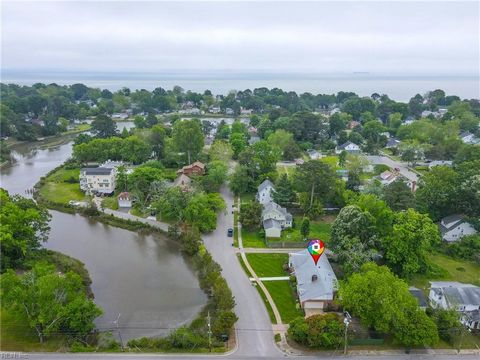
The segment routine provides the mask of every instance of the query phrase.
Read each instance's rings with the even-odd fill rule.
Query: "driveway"
[[[402,162],[396,161],[386,156],[369,155],[371,156],[366,156],[369,161],[373,164],[383,164],[388,166],[392,168],[398,168],[400,173],[405,177],[411,181],[415,181],[418,182],[418,175],[410,170],[406,164]]]
[[[271,322],[264,304],[257,291],[241,267],[236,254],[235,248],[232,244],[234,239],[227,236],[227,229],[233,227],[232,205],[234,201],[233,193],[224,185],[220,191],[227,205],[227,211],[219,215],[216,230],[210,234],[203,236],[204,243],[216,262],[218,262],[223,269],[222,273],[230,287],[235,298],[236,304],[235,311],[239,319],[236,324],[238,345],[238,350],[234,352],[234,357],[264,357],[279,358],[284,356],[275,343]]]

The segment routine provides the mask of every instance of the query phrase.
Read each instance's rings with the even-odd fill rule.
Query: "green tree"
[[[335,182],[336,176],[333,170],[329,165],[317,160],[306,162],[298,167],[295,175],[294,182],[297,191],[307,193],[310,195],[310,206],[312,206],[315,199],[324,203],[329,201],[335,192]]]
[[[278,150],[270,145],[267,141],[262,140],[247,148],[239,155],[239,164],[247,167],[248,175],[255,181],[261,181],[268,177],[270,178],[274,178],[276,174],[276,163],[280,158],[280,154]]]
[[[91,130],[97,137],[104,138],[115,136],[117,132],[117,128],[115,123],[109,116],[105,115],[98,115],[91,125]]]
[[[310,232],[310,222],[309,218],[305,218],[302,220],[300,232],[302,235],[304,240],[306,240],[307,239]]]
[[[198,158],[198,155],[202,149],[204,145],[204,137],[202,132],[201,125],[199,121],[194,119],[195,120],[186,120],[178,121],[174,124],[172,136],[175,143],[179,151],[184,152],[187,156],[186,160],[190,163]]]
[[[165,142],[166,134],[165,129],[162,125],[158,124],[152,127],[148,141],[152,148],[152,150],[156,158],[159,160],[163,159],[165,155]]]
[[[342,151],[339,155],[338,160],[339,166],[343,168],[344,167],[345,167],[347,156],[348,153],[346,151]]]
[[[0,238],[1,260],[1,270],[18,267],[22,265],[26,259],[30,257],[34,251],[40,248],[41,242],[45,242],[48,237],[50,216],[47,210],[38,205],[32,200],[21,197],[17,195],[11,197],[5,189],[0,189]]]
[[[346,184],[346,188],[349,190],[355,191],[359,191],[359,188],[361,184],[360,174],[358,172],[352,171],[353,172],[349,172],[348,177]]]
[[[207,194],[199,193],[192,196],[187,205],[184,211],[184,218],[187,223],[198,228],[202,232],[212,232],[216,227],[217,217],[216,212],[225,208],[225,203],[218,193]]]
[[[237,159],[239,154],[246,148],[248,144],[246,140],[245,135],[242,133],[232,133],[230,137],[230,144],[233,151],[233,156],[236,160]]]
[[[142,163],[146,161],[151,157],[152,151],[152,147],[147,143],[142,140],[136,136],[130,136],[123,140],[120,154],[123,159],[130,162],[134,164],[138,164]]]
[[[237,166],[234,172],[230,177],[229,182],[229,186],[232,192],[234,192],[236,195],[241,194],[253,192],[255,189],[255,182],[253,178],[249,176],[249,169],[245,166]]]
[[[216,317],[213,323],[212,327],[212,331],[215,336],[220,337],[223,335],[229,335],[231,329],[235,323],[239,319],[233,311],[227,310],[229,311],[221,311]]]
[[[429,214],[434,221],[438,220],[443,217],[451,214],[455,212],[455,207],[457,192],[457,188],[459,181],[459,175],[452,169],[445,166],[436,166],[423,176],[421,177],[416,195],[417,206],[418,210]]]
[[[395,341],[409,347],[419,345],[429,346],[434,344],[438,341],[437,329],[434,323],[418,307],[417,301],[409,292],[407,283],[396,277],[386,266],[378,266],[372,263],[364,264],[359,273],[352,274],[342,285],[339,290],[339,296],[345,309],[359,317],[361,322],[364,326],[372,328],[379,332],[393,334]]]
[[[458,312],[454,309],[444,310],[446,309],[437,308],[439,309],[431,309],[427,310],[431,313],[431,317],[435,322],[437,326],[439,335],[442,340],[446,341],[452,345],[454,345],[455,336],[460,328],[461,329],[464,325],[461,324]]]
[[[226,163],[227,163],[231,160],[233,153],[232,147],[225,141],[218,140],[214,141],[209,150],[210,160],[213,161],[222,161]]]
[[[385,202],[372,194],[363,194],[363,193],[353,197],[348,203],[359,207],[369,218],[374,228],[371,235],[378,237],[383,237],[391,233],[394,214]]]
[[[440,238],[438,228],[427,215],[419,213],[412,209],[409,209],[403,212],[396,213],[395,216],[392,235],[385,238],[384,242],[385,256],[387,263],[393,270],[396,274],[406,278],[418,273],[426,273],[428,266],[428,256],[433,245],[439,243]]]
[[[22,317],[26,317],[28,321],[26,325],[35,330],[42,344],[46,336],[63,331],[66,335],[84,337],[96,327],[92,321],[102,313],[92,300],[87,298],[85,289],[80,276],[72,272],[64,274],[57,274],[54,265],[37,264],[33,269],[20,276],[12,270],[1,276],[2,289],[2,306]]]
[[[184,220],[184,213],[188,203],[191,196],[189,192],[184,192],[178,187],[169,187],[163,195],[151,205],[156,209],[157,213],[168,219],[174,219],[178,221]]]
[[[272,195],[275,202],[282,206],[287,207],[295,201],[296,195],[293,189],[293,186],[290,181],[287,174],[283,174],[276,183],[275,188]]]
[[[383,198],[388,205],[392,210],[397,211],[405,210],[409,208],[413,208],[415,205],[415,199],[414,195],[408,185],[403,181],[399,179],[388,185],[384,187],[383,192]]]
[[[221,186],[225,181],[227,177],[228,166],[224,162],[220,161],[212,161],[206,165],[207,173],[202,177],[200,179],[202,186],[205,191],[210,192],[218,191]]]
[[[316,198],[315,197],[312,204],[311,199],[311,197],[309,193],[300,193],[298,197],[299,203],[300,203],[300,207],[304,214],[304,216],[307,216],[313,219],[315,219],[322,215],[324,212],[323,208],[323,204]]]
[[[321,348],[334,349],[340,347],[343,343],[344,326],[343,322],[337,314],[333,313],[329,313],[321,315],[314,315],[305,319],[300,317],[291,322],[287,333],[297,342],[303,345],[314,348]]]
[[[147,128],[147,123],[145,117],[140,115],[136,115],[134,118],[134,124],[137,129]]]
[[[256,230],[261,228],[262,222],[262,205],[256,201],[251,201],[248,203],[242,204],[239,219],[240,222],[244,228],[250,231]]]

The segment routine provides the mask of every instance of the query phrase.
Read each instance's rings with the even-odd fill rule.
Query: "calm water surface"
[[[206,296],[200,288],[195,274],[180,254],[177,244],[168,240],[162,236],[143,236],[133,232],[105,225],[80,216],[51,211],[52,216],[50,237],[45,247],[72,256],[84,262],[91,276],[95,302],[104,310],[104,315],[96,320],[99,329],[111,328],[115,319],[121,314],[119,322],[124,340],[137,337],[164,334],[168,331],[192,320],[206,303]],[[71,154],[72,144],[68,143],[54,148],[42,150],[29,146],[20,147],[12,153],[16,161],[11,166],[1,169],[1,186],[13,194],[25,195],[25,190],[32,188],[39,178],[66,160]]]

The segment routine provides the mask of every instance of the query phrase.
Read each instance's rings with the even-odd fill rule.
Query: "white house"
[[[278,221],[282,229],[292,227],[292,220],[293,218],[291,214],[284,208],[272,201],[264,205],[262,213],[262,221],[264,222],[271,219]]]
[[[454,242],[460,240],[463,236],[471,235],[477,233],[475,229],[471,224],[464,220],[463,216],[456,214],[442,218],[439,226],[441,235],[443,240],[449,242]]]
[[[256,197],[257,201],[261,204],[264,205],[273,201],[272,195],[273,197],[274,186],[270,180],[266,179],[259,185]]]
[[[468,131],[463,131],[465,132],[461,132],[459,136],[463,143],[468,144],[472,144],[474,145],[480,143],[480,139],[479,139],[473,134]]]
[[[317,150],[313,149],[308,149],[307,152],[308,156],[309,154],[310,159],[315,160],[319,159],[321,156],[321,155]]]
[[[297,291],[299,298],[301,307],[304,309],[306,317],[323,312],[328,305],[332,303],[336,292],[338,289],[338,281],[325,253],[320,258],[316,266],[307,249],[301,251],[289,254],[289,266],[296,278],[297,282]]]
[[[463,324],[472,329],[480,329],[480,321],[479,317],[480,303],[480,287],[474,285],[457,282],[430,282],[431,286],[430,287],[429,297],[430,305],[435,308],[450,309],[454,309],[462,314],[461,320]]]
[[[447,166],[451,167],[452,165],[452,161],[446,160],[433,160],[435,161],[431,161],[428,165],[429,169],[430,169],[436,166]]]
[[[80,171],[80,178],[79,176],[81,190],[82,190],[88,193],[111,194],[114,192],[115,188],[116,168],[114,167],[110,168],[106,167],[98,167],[96,168],[82,168]]]
[[[356,144],[349,141],[347,141],[347,142],[339,146],[337,146],[335,150],[336,154],[340,154],[343,151],[345,151],[349,153],[356,154],[360,153],[361,151],[360,147]]]
[[[118,195],[118,204],[119,208],[131,208],[132,204],[131,195],[129,192],[123,192]]]

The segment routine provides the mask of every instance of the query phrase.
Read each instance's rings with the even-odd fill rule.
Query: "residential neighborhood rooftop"
[[[471,284],[467,284],[458,282],[430,282],[432,290],[439,295],[445,296],[445,298],[450,305],[476,305],[480,306],[480,287]]]

